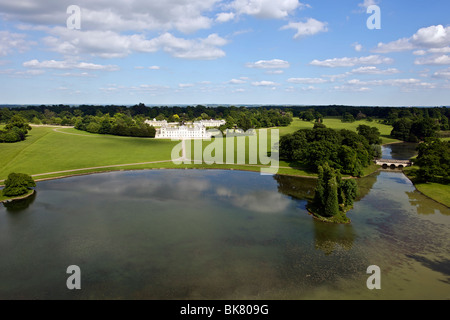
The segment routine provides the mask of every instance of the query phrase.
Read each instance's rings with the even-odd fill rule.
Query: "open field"
[[[122,137],[117,136],[93,134],[77,130],[73,128],[62,128],[47,126],[34,126],[26,140],[18,143],[0,145],[0,181],[5,180],[10,172],[19,172],[33,175],[35,179],[42,179],[94,172],[117,170],[186,168],[225,169],[260,171],[261,167],[268,167],[257,160],[256,164],[237,165],[216,164],[212,165],[195,163],[178,165],[171,162],[172,149],[180,142],[144,138]],[[383,135],[390,131],[390,127],[372,122],[361,121],[354,123],[343,123],[338,119],[325,119],[325,124],[330,128],[355,130],[359,124],[365,124],[377,126]],[[309,172],[281,160],[278,173],[282,174],[309,177],[315,177],[314,173]],[[311,128],[313,123],[295,120],[289,127],[279,128],[281,135],[294,132],[302,128]],[[200,159],[195,153],[194,147],[195,143],[191,143],[191,148],[187,147],[187,156],[193,159]],[[202,154],[211,142],[203,141],[201,146]],[[372,166],[365,170],[365,175],[373,172],[378,167]],[[396,139],[383,138],[383,143],[396,142]],[[249,151],[247,146],[245,157],[245,163],[249,163]],[[223,159],[226,157],[226,147],[224,143]],[[237,155],[235,151],[235,163],[237,163]]]

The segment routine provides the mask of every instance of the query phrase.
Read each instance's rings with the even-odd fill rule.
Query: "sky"
[[[288,105],[327,105],[332,104],[378,106],[449,106],[450,99],[450,0],[394,0],[223,0],[0,0],[0,104],[102,104],[131,105],[139,103],[162,105],[230,104],[235,105],[263,104]]]

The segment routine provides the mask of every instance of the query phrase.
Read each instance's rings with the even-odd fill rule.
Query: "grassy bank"
[[[416,165],[412,167],[404,168],[403,171],[414,184],[417,190],[426,196],[450,208],[450,185],[445,185],[437,183],[415,183],[416,174],[415,173],[418,168]]]

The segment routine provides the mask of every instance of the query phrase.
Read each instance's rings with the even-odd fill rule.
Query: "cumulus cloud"
[[[232,12],[223,12],[216,15],[216,21],[222,23],[227,22],[234,19],[235,18],[235,14]]]
[[[445,27],[441,25],[432,26],[419,29],[412,37],[408,38],[403,38],[387,43],[379,43],[373,51],[377,53],[385,53],[406,51],[420,49],[437,49],[447,47],[450,45],[450,27]]]
[[[184,33],[191,33],[198,30],[210,28],[213,20],[206,15],[220,0],[193,0],[159,1],[135,0],[131,2],[127,0],[101,1],[78,0],[76,3],[81,9],[82,28],[93,30],[136,31],[158,30],[167,31],[175,29]],[[13,2],[6,0],[0,0],[0,10],[7,19],[13,19],[32,24],[49,25],[61,25],[68,17],[66,10],[68,6],[74,4],[72,0],[57,0],[48,1],[18,0]]]
[[[301,8],[307,7],[308,5],[303,4],[297,0],[234,0],[230,5],[231,8],[235,10],[236,13],[240,15],[244,14],[254,16],[259,18],[276,19],[284,18],[293,13],[296,9]]]
[[[101,65],[92,63],[82,62],[64,61],[50,60],[40,61],[36,59],[32,59],[34,60],[27,61],[23,63],[23,66],[27,68],[46,69],[73,69],[92,70],[111,71],[115,71],[119,70],[118,66],[112,65]]]
[[[287,81],[291,83],[304,84],[320,84],[329,82],[331,80],[320,78],[289,78]]]
[[[310,18],[305,22],[291,22],[288,24],[282,27],[281,30],[292,29],[296,30],[296,34],[294,35],[294,39],[302,38],[303,37],[310,36],[323,32],[328,32],[327,23],[319,21],[315,19],[311,18]]]
[[[448,55],[438,55],[440,56],[435,56],[424,58],[416,59],[414,63],[417,65],[450,65],[450,56]]]
[[[356,74],[363,74],[380,75],[384,75],[395,74],[400,72],[398,69],[394,68],[385,69],[383,70],[378,68],[374,66],[363,66],[365,67],[360,67],[351,71],[351,73]]]
[[[332,68],[341,67],[353,67],[357,65],[371,65],[388,64],[393,63],[393,59],[376,55],[370,55],[372,56],[360,57],[356,57],[348,58],[350,57],[328,59],[321,61],[317,60],[313,60],[309,65],[324,67]]]
[[[33,42],[25,41],[26,35],[22,34],[14,33],[7,31],[0,31],[0,56],[5,56],[14,52],[15,51],[24,52],[28,50],[32,44],[36,44]]]
[[[250,63],[245,64],[249,68],[272,69],[278,69],[289,68],[291,64],[287,61],[282,60],[278,59],[274,59],[272,60],[260,60],[256,62]]]
[[[280,84],[276,83],[277,82],[263,80],[263,81],[252,82],[252,85],[255,86],[259,86],[266,87],[270,86],[271,87],[277,86]]]
[[[50,30],[51,36],[45,37],[44,41],[51,50],[58,52],[64,55],[74,55],[87,54],[104,58],[115,58],[124,57],[134,52],[153,53],[162,50],[177,58],[210,60],[219,58],[225,56],[225,52],[219,48],[229,42],[216,34],[212,34],[205,38],[187,39],[176,37],[167,32],[155,38],[148,39],[142,34],[123,35],[113,31],[79,31],[75,32],[66,28],[61,27],[57,27]]]

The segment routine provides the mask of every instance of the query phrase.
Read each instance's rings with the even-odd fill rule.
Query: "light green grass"
[[[366,125],[378,128],[381,134],[382,142],[384,144],[399,142],[402,141],[389,137],[392,130],[392,126],[381,124],[375,121],[371,122],[365,120],[357,121],[350,123],[343,123],[340,119],[332,118],[326,118],[323,122],[327,128],[336,129],[338,130],[343,129],[351,130],[356,132],[359,125]],[[308,128],[313,128],[314,124],[313,122],[308,122],[301,120],[297,118],[287,127],[280,127],[280,136],[288,134],[293,133],[298,130]]]
[[[100,166],[170,160],[171,150],[176,143],[169,140],[159,140],[144,138],[119,137],[107,135],[83,135],[71,135],[53,131],[53,128],[43,127],[34,127],[25,141],[11,144],[0,143],[0,180],[6,179],[7,175],[12,172],[26,173],[32,175],[42,173]],[[77,131],[73,129],[58,129],[70,132]]]
[[[434,200],[443,204],[450,208],[450,185],[446,185],[434,183],[428,183],[426,184],[417,184],[415,185],[416,187],[420,192]]]
[[[425,195],[430,198],[449,207],[450,207],[450,185],[445,185],[437,183],[414,183],[416,176],[417,170],[420,168],[417,166],[408,167],[403,169],[403,171],[414,184],[417,190],[418,190]]]

